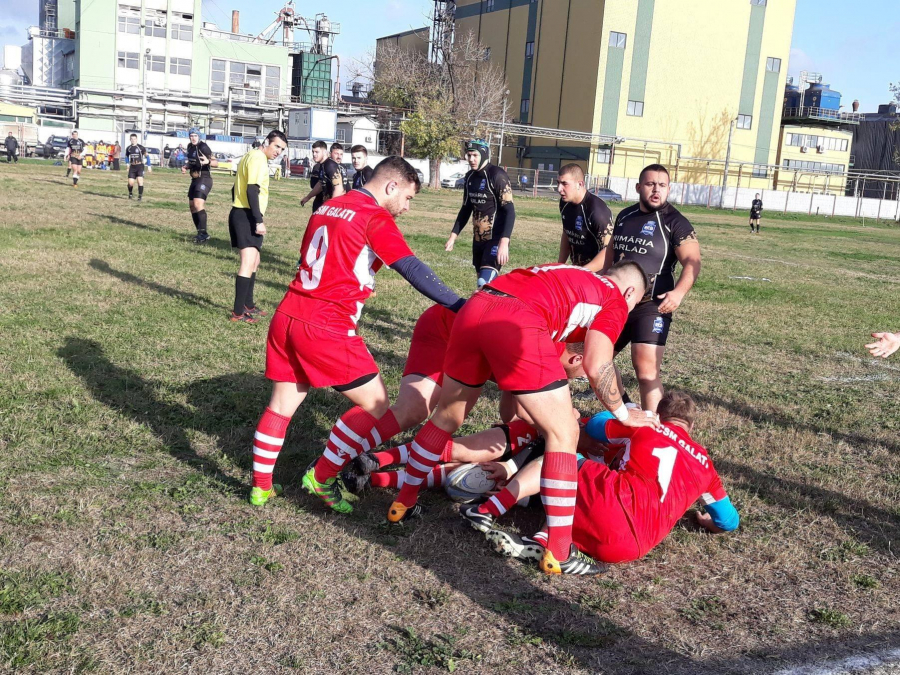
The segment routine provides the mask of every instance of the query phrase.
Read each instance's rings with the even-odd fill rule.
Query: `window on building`
[[[739,114],[737,118],[737,129],[752,129],[752,116]]]
[[[160,25],[158,25],[155,19],[145,19],[145,36],[150,37],[155,37],[166,38],[166,27],[164,22]]]
[[[128,52],[118,51],[118,68],[137,69],[139,68],[138,61],[138,52]]]
[[[266,66],[265,95],[265,99],[278,100],[280,96],[280,89],[281,85],[280,76],[280,67],[276,66]]]
[[[627,101],[627,107],[626,112],[628,116],[635,116],[642,117],[643,115],[644,103],[640,101]]]
[[[259,126],[255,125],[241,124],[232,124],[232,127],[230,131],[231,135],[235,136],[254,137],[259,135],[260,131]]]
[[[609,46],[611,47],[625,49],[627,39],[627,35],[624,33],[612,31],[610,34],[610,39]]]
[[[494,0],[486,0],[486,11],[492,11],[494,8],[494,4],[495,4]]]
[[[751,0],[751,5],[762,6],[766,6],[767,4],[767,0]]]
[[[210,88],[211,94],[217,94],[221,97],[225,96],[226,69],[227,65],[225,60],[213,59],[211,62],[211,84]]]
[[[182,58],[170,58],[170,74],[185,75],[191,75],[191,60]]]
[[[340,128],[336,130],[336,141],[342,143],[346,142],[345,141],[345,130],[341,128]]]
[[[118,32],[132,34],[140,34],[141,21],[139,16],[118,15]]]
[[[598,148],[596,152],[596,162],[602,164],[609,164],[611,159],[611,150],[608,148]]]
[[[522,99],[520,109],[520,113],[524,118],[528,115],[530,107],[530,99]]]
[[[783,163],[784,168],[796,171],[821,171],[833,173],[844,173],[845,169],[844,165],[812,161],[800,160],[795,160],[785,159]]]
[[[752,170],[752,177],[757,178],[767,178],[767,169],[764,167],[758,167],[754,166]]]
[[[490,60],[491,53],[491,49],[490,47],[486,47],[484,51],[483,58],[484,62]]]
[[[781,68],[781,58],[768,57],[766,63],[766,70],[770,72],[780,72]]]
[[[146,58],[145,67],[147,71],[156,72],[165,72],[165,57],[161,56],[147,55]]]
[[[192,41],[193,37],[193,31],[192,26],[183,24],[172,24],[171,31],[171,37],[173,40]]]
[[[532,58],[534,54],[534,41],[530,41],[526,42],[525,49],[525,58]]]

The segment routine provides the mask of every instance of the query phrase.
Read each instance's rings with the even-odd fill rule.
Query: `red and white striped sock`
[[[383,468],[395,464],[406,464],[409,456],[409,444],[404,444],[379,452],[371,453],[371,456],[377,460],[379,464],[379,468]]]
[[[252,486],[267,490],[272,489],[272,477],[276,461],[283,444],[290,418],[276,413],[267,407],[261,417],[255,430],[253,449],[253,465]]]
[[[523,420],[514,420],[507,425],[507,431],[509,442],[509,450],[514,457],[523,447],[537,438],[538,434],[537,429]]]
[[[407,474],[405,470],[396,471],[377,472],[370,475],[370,480],[372,487],[391,488],[401,488],[405,483],[407,478]],[[445,466],[442,464],[433,468],[429,473],[426,479],[425,483],[428,488],[441,487],[445,484],[447,474]]]
[[[361,453],[370,450],[370,444],[366,437],[372,430],[378,420],[357,405],[344,414],[336,423],[332,429],[326,444],[326,448],[315,467],[315,481],[322,483],[336,476],[344,466]]]
[[[416,502],[420,486],[443,455],[448,445],[452,445],[452,436],[429,421],[419,432],[411,444],[411,451],[406,465],[407,479],[400,491],[396,500],[408,508],[412,507]]]
[[[446,466],[443,464],[439,464],[430,471],[426,479],[426,486],[429,488],[436,488],[443,487],[446,481],[447,475]]]
[[[490,497],[487,502],[481,504],[478,508],[479,512],[485,514],[492,514],[495,518],[503,515],[518,502],[516,495],[515,497],[508,488],[505,488],[497,494]]]
[[[545,548],[547,547],[548,537],[546,530],[541,530],[530,537],[535,541],[541,545]]]
[[[575,453],[559,452],[552,452],[544,454],[540,484],[540,492],[547,519],[548,542],[547,547],[559,562],[568,558],[570,546],[572,542],[572,528],[577,490],[577,458]]]

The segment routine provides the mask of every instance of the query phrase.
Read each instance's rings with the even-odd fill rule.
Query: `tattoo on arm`
[[[595,392],[598,397],[611,412],[617,409],[622,405],[622,395],[618,388],[616,373],[614,364],[610,361],[600,366],[596,378],[596,385]]]

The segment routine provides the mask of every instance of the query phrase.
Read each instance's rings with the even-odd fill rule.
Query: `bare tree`
[[[507,86],[503,71],[486,59],[487,51],[471,33],[458,35],[450,50],[442,49],[440,63],[431,63],[425,53],[407,51],[391,45],[383,47],[370,67],[374,85],[370,99],[380,103],[409,110],[401,126],[410,152],[428,158],[431,166],[431,185],[438,188],[440,163],[445,157],[460,153],[462,140],[480,132],[477,127],[478,120],[499,120],[502,116]]]
[[[889,88],[893,96],[893,100],[899,109],[900,107],[900,83],[890,83]],[[893,159],[896,164],[900,165],[900,147],[895,147],[893,154]],[[900,120],[890,126],[892,131],[896,131],[900,130]]]

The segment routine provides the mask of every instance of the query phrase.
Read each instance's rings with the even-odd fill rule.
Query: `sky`
[[[900,13],[897,0],[863,0],[857,5],[841,0],[798,0],[788,74],[797,76],[801,70],[823,73],[824,81],[843,94],[843,104],[848,111],[853,99],[859,99],[862,112],[876,111],[878,105],[890,101],[889,82],[900,82],[900,61],[896,52],[897,37],[900,33]],[[347,83],[354,59],[362,59],[374,47],[376,38],[425,25],[433,2],[429,0],[334,0],[330,3],[296,0],[295,6],[298,13],[308,17],[326,9],[330,19],[341,24],[342,31],[334,44],[342,65],[342,82]],[[259,32],[274,19],[282,0],[203,0],[204,20],[214,22],[226,29],[230,28],[230,13],[234,8],[241,12],[241,32]],[[38,21],[38,0],[0,0],[0,44],[25,45],[27,27]]]

